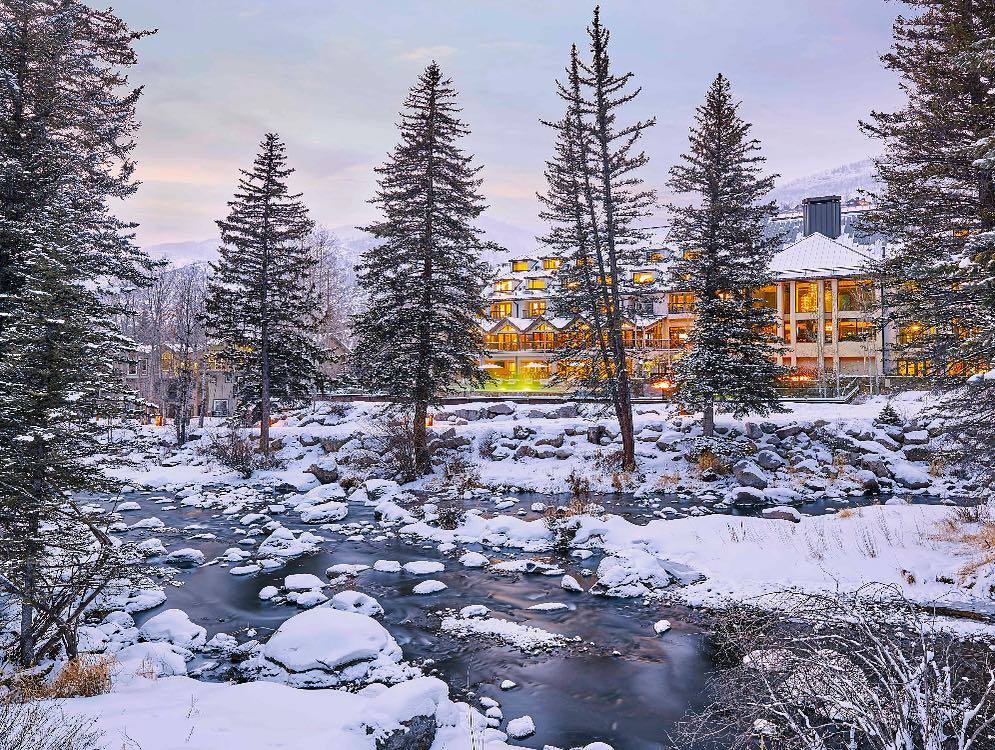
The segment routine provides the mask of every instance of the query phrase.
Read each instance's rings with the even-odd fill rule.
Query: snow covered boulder
[[[196,567],[202,565],[205,560],[205,556],[202,551],[191,548],[185,548],[168,553],[165,557],[164,562],[175,566],[184,567]]]
[[[165,642],[151,642],[132,645],[122,649],[115,654],[114,677],[128,677],[136,675],[148,678],[179,676],[187,674],[186,662],[194,657],[190,651]]]
[[[426,595],[438,592],[448,588],[446,584],[440,581],[434,579],[430,579],[420,583],[413,587],[412,592],[417,595]]]
[[[331,687],[375,677],[381,670],[393,674],[401,658],[401,649],[389,632],[373,618],[324,606],[297,614],[284,622],[262,648],[255,664],[262,679],[281,681],[296,687]]]
[[[358,613],[370,617],[376,617],[385,613],[381,604],[373,597],[357,591],[347,590],[336,593],[332,598],[331,603],[332,607],[338,610]]]
[[[206,643],[207,630],[192,622],[186,613],[178,609],[170,609],[156,615],[148,620],[139,630],[139,639],[146,641],[164,641],[185,648],[192,648],[202,646]]]
[[[166,549],[161,540],[157,538],[149,538],[135,545],[135,549],[142,557],[147,558],[166,555]]]
[[[602,560],[597,569],[598,580],[591,589],[592,593],[610,597],[630,598],[643,596],[671,585],[676,579],[662,564],[660,560],[648,552],[637,549],[626,549]]]
[[[301,521],[310,524],[317,524],[337,521],[345,518],[348,513],[348,505],[343,502],[331,501],[324,503],[302,508],[300,513]]]
[[[787,461],[774,451],[769,449],[759,451],[755,458],[757,464],[762,468],[768,470],[776,470],[782,468],[787,465]]]
[[[284,588],[290,591],[305,591],[317,589],[321,589],[324,585],[323,580],[312,574],[293,574],[285,577],[284,584]]]
[[[534,720],[530,716],[526,715],[509,721],[507,727],[507,732],[510,737],[516,739],[522,739],[530,736],[535,733],[536,728]]]
[[[279,527],[273,531],[271,535],[260,544],[258,552],[260,557],[267,557],[290,558],[297,557],[314,551],[323,539],[309,532],[302,532],[299,536],[295,536],[291,530],[283,527]]]
[[[489,564],[489,559],[484,555],[478,552],[468,551],[462,555],[459,559],[460,564],[469,568],[478,568],[483,567]]]
[[[896,484],[906,489],[923,489],[932,486],[932,479],[924,469],[908,461],[903,461],[899,460],[894,462],[891,466],[891,473]]]
[[[410,574],[417,575],[425,575],[444,571],[445,567],[443,563],[434,561],[413,561],[403,565],[404,571]]]
[[[756,488],[744,486],[740,486],[731,488],[726,495],[726,500],[732,504],[738,506],[745,506],[749,507],[762,505],[766,502],[766,497],[763,491]]]
[[[733,468],[733,472],[736,479],[742,486],[755,488],[763,491],[769,485],[769,477],[757,464],[752,461],[745,460],[736,463]]]
[[[801,521],[802,517],[800,512],[794,508],[785,506],[776,506],[763,509],[762,514],[763,518],[775,520],[785,520],[797,523]]]
[[[867,469],[861,469],[854,473],[853,478],[861,487],[865,495],[875,495],[880,493],[880,484],[877,476],[874,472]]]

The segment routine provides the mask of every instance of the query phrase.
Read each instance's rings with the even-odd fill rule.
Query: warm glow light
[[[637,284],[646,284],[654,282],[654,275],[650,272],[636,272],[633,276],[633,281]]]
[[[671,380],[664,380],[656,381],[650,384],[652,388],[660,390],[669,390],[674,387],[674,383]]]

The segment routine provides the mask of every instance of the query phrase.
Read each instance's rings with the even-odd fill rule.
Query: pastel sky
[[[427,63],[435,58],[455,81],[472,134],[464,144],[481,162],[490,218],[532,231],[537,227],[535,195],[552,139],[538,119],[559,117],[561,106],[553,94],[553,79],[561,74],[571,42],[582,42],[594,3],[564,0],[116,0],[115,9],[135,28],[158,28],[159,33],[138,43],[141,62],[130,78],[147,86],[140,107],[139,177],[145,183],[123,212],[141,223],[139,239],[145,245],[210,238],[232,192],[238,168],[250,164],[260,137],[271,129],[286,138],[295,181],[317,220],[331,227],[360,224],[371,217],[372,170],[395,143],[397,111],[407,89]],[[644,143],[652,161],[645,177],[662,189],[669,169],[684,148],[692,113],[716,72],[727,74],[774,170],[787,180],[864,158],[878,149],[857,130],[857,120],[874,108],[893,108],[901,101],[895,80],[877,59],[890,43],[891,23],[901,4],[882,0],[603,0],[602,14],[613,35],[613,54],[618,70],[633,70],[644,90],[631,115],[659,119]]]

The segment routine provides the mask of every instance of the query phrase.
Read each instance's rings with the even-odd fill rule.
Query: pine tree
[[[935,387],[947,393],[944,409],[951,429],[975,448],[967,452],[995,474],[995,379],[977,377],[965,383],[964,375],[995,368],[995,27],[995,4],[981,0],[919,0],[907,3],[917,14],[899,17],[894,26],[894,47],[882,59],[887,68],[897,73],[909,100],[903,109],[892,113],[873,112],[869,122],[861,123],[865,132],[884,141],[885,153],[875,162],[883,189],[873,197],[877,207],[867,217],[868,228],[886,235],[893,245],[881,268],[888,293],[889,320],[899,329],[898,357],[906,363],[902,371],[927,370]]]
[[[26,667],[62,646],[70,657],[76,655],[76,632],[87,606],[119,571],[121,547],[112,543],[97,519],[74,501],[75,493],[105,490],[112,486],[103,473],[107,452],[98,418],[111,416],[119,406],[121,390],[113,372],[127,342],[112,323],[118,310],[103,293],[142,283],[152,264],[132,243],[132,225],[117,220],[110,211],[109,201],[133,194],[135,105],[141,90],[129,90],[123,70],[137,62],[132,45],[144,32],[133,32],[111,11],[96,11],[75,0],[25,0],[0,3],[0,220],[0,502],[0,591],[20,602],[19,662]]]
[[[609,52],[610,34],[600,21],[600,8],[595,8],[593,21],[587,31],[590,42],[591,62],[583,63],[574,45],[564,82],[557,82],[557,94],[567,104],[564,119],[548,124],[557,134],[554,157],[546,166],[547,194],[538,196],[544,207],[540,217],[551,224],[551,231],[540,240],[564,258],[553,301],[558,314],[582,319],[566,339],[559,361],[581,362],[581,367],[570,366],[586,389],[600,392],[612,405],[619,423],[622,446],[621,469],[628,471],[636,468],[629,355],[625,348],[623,299],[631,269],[645,260],[641,255],[650,236],[639,224],[655,206],[655,192],[645,189],[638,171],[649,162],[645,153],[636,150],[643,132],[654,124],[654,120],[619,124],[618,117],[641,91],[631,86],[633,73],[613,73]]]
[[[260,447],[267,459],[270,454],[269,426],[273,401],[293,403],[309,398],[317,379],[320,353],[316,344],[317,302],[312,273],[315,262],[305,242],[314,225],[299,195],[288,192],[287,179],[295,170],[286,166],[285,146],[275,133],[265,135],[251,170],[243,170],[227,218],[217,222],[222,240],[219,260],[212,265],[212,276],[209,282],[206,321],[209,332],[222,346],[222,356],[235,375],[237,401],[243,410],[251,410],[260,423]]]
[[[378,172],[378,189],[372,203],[381,210],[382,218],[366,228],[379,243],[364,254],[357,269],[359,286],[368,296],[367,308],[354,318],[356,362],[368,386],[389,396],[396,406],[413,407],[412,427],[417,472],[430,472],[426,426],[427,408],[453,387],[479,384],[483,380],[478,361],[483,352],[477,324],[484,306],[483,289],[490,272],[479,256],[482,249],[496,247],[485,241],[475,223],[485,208],[480,191],[479,167],[457,143],[470,132],[459,116],[456,91],[434,61],[424,71],[406,97],[399,127],[401,140]]]
[[[671,267],[672,284],[695,295],[695,323],[689,339],[689,350],[676,362],[677,397],[682,404],[702,410],[704,435],[712,435],[716,401],[729,406],[737,417],[750,413],[765,414],[779,410],[775,379],[784,369],[774,362],[778,352],[771,329],[776,323],[773,312],[760,306],[754,296],[757,289],[771,283],[770,262],[780,243],[780,236],[765,236],[765,227],[776,212],[775,202],[761,202],[774,186],[774,176],[763,176],[760,142],[750,136],[751,126],[738,115],[739,104],[733,100],[728,79],[719,74],[710,87],[704,104],[698,107],[690,136],[690,149],[671,170],[670,186],[677,194],[691,196],[691,206],[670,205],[672,226],[670,238],[678,248]]]

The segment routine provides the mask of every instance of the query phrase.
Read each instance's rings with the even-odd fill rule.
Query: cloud
[[[427,62],[434,59],[440,59],[452,56],[457,53],[457,49],[451,46],[445,45],[429,46],[419,47],[400,55],[399,59],[417,62]]]

